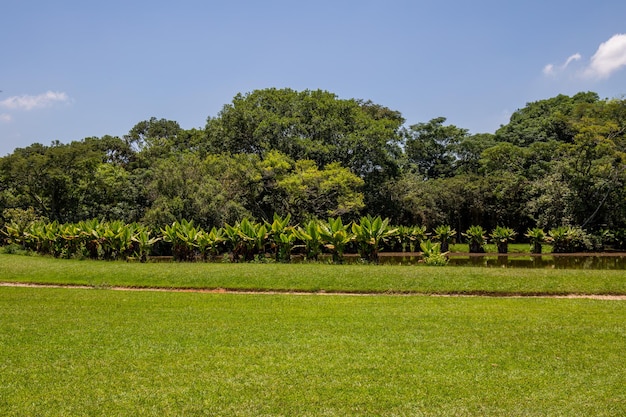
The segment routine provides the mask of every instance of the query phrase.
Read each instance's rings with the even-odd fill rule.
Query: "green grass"
[[[0,287],[0,416],[262,416],[609,416],[626,415],[626,309],[623,301],[422,297],[383,297],[208,294]]]
[[[0,256],[0,281],[78,285],[88,285],[96,287],[122,286],[139,287],[192,288],[276,291],[388,293],[410,293],[530,295],[549,294],[626,294],[626,274],[619,270],[510,269],[502,268],[351,265],[303,264],[263,264],[141,263],[65,260],[33,256],[4,255]]]

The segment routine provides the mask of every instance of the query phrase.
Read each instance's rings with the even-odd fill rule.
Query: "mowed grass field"
[[[528,294],[573,293],[624,293],[624,271],[489,270],[482,268],[454,268],[300,265],[136,264],[57,260],[44,258],[0,255],[0,281],[87,284],[96,289],[0,287],[0,416],[503,416],[626,416],[626,301],[585,299],[399,296],[394,292],[447,292],[482,292],[502,295],[517,291]],[[248,290],[354,291],[377,295],[227,294],[108,290],[113,285],[224,288],[240,286]]]
[[[72,285],[84,285],[102,288],[119,286],[136,287],[223,289],[246,291],[385,293],[525,295],[602,294],[626,295],[626,271],[620,270],[519,269],[468,267],[431,267],[423,266],[298,264],[268,264],[174,263],[137,263],[58,259],[43,257],[0,254],[0,282],[15,282]]]

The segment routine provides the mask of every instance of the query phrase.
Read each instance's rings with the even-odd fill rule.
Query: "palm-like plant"
[[[249,220],[245,218],[240,222],[238,222],[233,225],[226,224],[224,230],[226,243],[233,256],[233,261],[238,262],[241,255],[247,261],[252,261],[257,253],[261,253],[268,235],[266,225]]]
[[[569,246],[570,248],[571,232],[571,227],[560,226],[552,229],[548,232],[549,236],[553,243],[553,253],[563,253],[570,252]]]
[[[12,243],[16,243],[22,241],[23,246],[29,249],[34,250],[38,253],[43,254],[50,254],[50,248],[47,237],[47,223],[40,221],[29,224],[22,232],[19,232],[19,228],[11,227],[14,225],[8,225],[6,230],[11,232],[15,236],[19,236],[19,239],[11,238]]]
[[[452,229],[449,225],[441,225],[436,227],[434,231],[434,238],[440,243],[440,247],[441,251],[446,252],[449,250],[449,244],[453,242],[456,234],[456,230]]]
[[[297,236],[294,227],[288,225],[292,216],[289,214],[283,218],[275,213],[273,217],[273,223],[266,222],[265,225],[272,249],[274,253],[276,261],[289,262],[291,257],[291,251]]]
[[[420,225],[416,225],[409,228],[409,246],[411,253],[421,246],[421,242],[425,241],[428,237],[428,233],[426,231],[426,226]]]
[[[305,253],[306,260],[317,260],[319,255],[321,252],[323,244],[319,221],[315,220],[311,220],[303,226],[305,227],[298,227],[295,229],[295,233],[298,239],[304,243]]]
[[[422,258],[425,264],[431,266],[443,266],[447,265],[448,261],[447,252],[442,253],[440,247],[440,243],[435,243],[430,240],[425,240],[420,243],[420,247],[422,252]]]
[[[79,222],[78,226],[80,230],[80,238],[87,251],[88,255],[91,259],[98,259],[99,255],[99,251],[103,242],[103,235],[106,225],[105,223],[101,223],[98,219],[93,219]]]
[[[146,228],[142,226],[137,225],[131,239],[135,244],[135,255],[142,263],[146,262],[150,251],[153,245],[161,239],[160,237],[150,237],[151,231]]]
[[[411,238],[410,233],[411,228],[409,226],[405,226],[399,225],[401,226],[396,226],[396,233],[394,234],[395,242],[394,249],[399,250],[403,251],[401,252],[406,252],[409,247],[409,242]]]
[[[342,263],[344,258],[345,246],[351,241],[353,237],[349,230],[349,225],[344,225],[340,217],[335,218],[329,218],[327,222],[320,222],[320,233],[324,246],[331,252],[334,263]]]
[[[470,253],[485,253],[486,237],[486,233],[484,229],[480,226],[475,226],[473,225],[464,233],[461,234],[468,239]]]
[[[204,261],[208,260],[207,259],[216,257],[219,253],[219,247],[222,243],[226,241],[225,233],[223,228],[218,228],[213,227],[209,232],[200,231],[197,236],[197,245],[201,255]]]
[[[62,243],[62,251],[67,259],[77,254],[80,247],[81,239],[81,229],[75,224],[64,224],[60,225],[58,233]]]
[[[172,244],[172,252],[175,260],[182,261],[192,261],[195,257],[195,251],[197,248],[197,239],[199,231],[193,224],[193,221],[188,221],[184,219],[179,222],[177,221],[170,225],[166,225],[165,229],[162,229],[163,240]]]
[[[368,216],[361,218],[359,223],[352,223],[352,232],[356,241],[359,246],[359,251],[361,258],[371,262],[377,263],[381,244],[389,237],[393,235],[398,229],[388,227],[389,219],[382,219],[379,215],[375,218]]]
[[[508,244],[510,240],[513,240],[517,233],[513,229],[505,227],[497,226],[492,232],[490,236],[497,246],[498,253],[508,253]]]
[[[529,228],[525,235],[530,241],[530,252],[536,254],[542,254],[542,244],[548,241],[548,238],[545,233],[543,229],[539,228],[535,228],[531,229]]]

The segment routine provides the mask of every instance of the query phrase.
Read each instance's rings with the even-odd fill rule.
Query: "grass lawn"
[[[626,416],[626,302],[577,299],[317,296],[140,292],[45,288],[0,288],[0,415],[5,416],[351,416]],[[95,265],[69,262],[69,270],[74,275],[79,265]],[[117,268],[129,265],[100,263]],[[65,260],[42,264],[51,267]],[[6,273],[6,257],[0,260]],[[121,268],[120,273],[139,270]]]
[[[626,273],[622,270],[517,269],[468,267],[432,267],[422,266],[297,264],[272,264],[138,263],[67,260],[42,257],[0,254],[0,281],[60,284],[77,284],[97,287],[124,286],[140,287],[217,288],[244,290],[298,291],[311,292],[412,293],[468,294],[519,294],[523,295],[548,294],[626,294]]]

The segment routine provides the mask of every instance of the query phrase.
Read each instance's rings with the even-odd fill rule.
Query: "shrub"
[[[541,254],[542,252],[542,243],[546,242],[548,239],[543,229],[539,228],[535,228],[531,229],[529,228],[525,236],[529,238],[530,242],[530,253]]]
[[[444,266],[448,264],[447,252],[443,253],[441,252],[439,243],[434,243],[430,240],[420,242],[420,247],[422,251],[422,255],[423,259],[425,265],[432,266]]]
[[[485,251],[486,240],[485,231],[481,226],[472,226],[463,234],[468,240],[470,253],[484,253]]]
[[[583,252],[597,250],[601,245],[600,239],[594,236],[589,234],[580,227],[564,226],[549,230],[549,235],[553,242],[553,253],[566,253]]]

